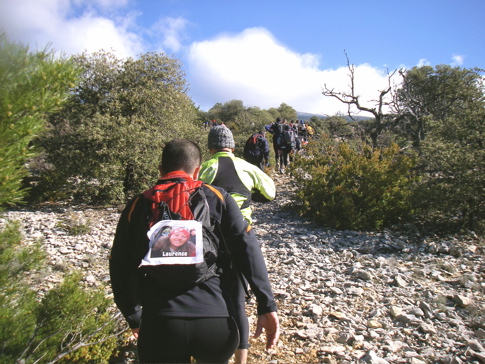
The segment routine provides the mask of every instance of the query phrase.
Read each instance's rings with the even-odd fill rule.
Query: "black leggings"
[[[239,344],[238,349],[247,349],[250,347],[249,342],[249,322],[246,313],[245,309],[246,295],[246,291],[247,283],[245,279],[241,277],[237,277],[236,282],[231,292],[232,299],[235,310],[235,318],[239,331],[240,340]]]
[[[149,319],[144,317],[140,329],[138,341],[138,352],[140,363],[190,363],[191,357],[195,358],[198,363],[227,363],[239,344],[239,336],[236,324],[232,318],[186,318],[154,317]]]
[[[287,167],[288,163],[288,156],[291,150],[292,149],[287,147],[281,148],[280,146],[274,145],[275,158],[276,164],[278,164],[280,168]]]

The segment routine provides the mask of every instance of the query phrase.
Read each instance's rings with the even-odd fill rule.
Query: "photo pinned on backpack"
[[[161,220],[148,231],[147,235],[150,240],[148,253],[143,259],[141,263],[142,266],[185,264],[194,264],[204,262],[203,251],[203,244],[202,223],[195,220]]]

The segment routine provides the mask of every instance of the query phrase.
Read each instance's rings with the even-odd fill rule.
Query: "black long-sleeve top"
[[[139,195],[128,203],[121,215],[117,227],[110,258],[110,269],[111,283],[115,302],[132,329],[140,326],[142,306],[145,314],[178,317],[226,317],[230,315],[228,292],[223,284],[225,276],[215,276],[188,290],[174,290],[160,289],[156,282],[137,268],[149,249],[146,233],[148,229],[147,219],[142,215],[146,213],[144,206],[144,195]],[[257,311],[259,315],[276,311],[276,307],[264,259],[256,235],[244,218],[236,202],[225,190],[212,186],[204,185],[204,189],[210,209],[211,218],[219,223],[220,229],[214,230],[220,241],[224,240],[236,265],[248,281],[257,301]],[[187,180],[193,180],[187,175]]]

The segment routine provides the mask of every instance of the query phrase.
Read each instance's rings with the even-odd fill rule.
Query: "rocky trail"
[[[278,190],[277,199],[271,203],[254,205],[254,227],[261,242],[279,309],[281,336],[278,348],[269,352],[265,351],[263,337],[251,341],[249,363],[409,363],[413,364],[428,363],[456,364],[461,363],[485,363],[485,242],[472,233],[442,236],[426,234],[411,226],[404,232],[363,233],[352,231],[335,231],[322,228],[298,216],[292,209],[292,196],[296,187],[290,176],[274,175]],[[8,210],[0,220],[1,226],[6,218],[21,220],[26,242],[41,239],[49,255],[50,265],[39,288],[41,292],[48,289],[61,280],[64,274],[74,268],[82,268],[88,285],[101,285],[109,281],[107,260],[119,214],[118,209],[96,209],[66,205],[44,205],[33,211],[26,209]],[[91,227],[89,233],[74,236],[68,233],[67,225]],[[247,311],[254,329],[256,307],[253,296],[247,303]],[[132,355],[127,355],[125,362],[130,362]]]

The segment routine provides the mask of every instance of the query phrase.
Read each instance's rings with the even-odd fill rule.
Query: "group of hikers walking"
[[[279,118],[275,122],[249,138],[245,147],[245,160],[234,155],[235,143],[231,130],[224,125],[211,125],[206,143],[212,157],[203,163],[200,147],[188,139],[171,140],[164,148],[159,168],[160,177],[154,186],[129,201],[122,213],[117,227],[110,258],[110,274],[115,303],[125,318],[138,342],[138,355],[141,363],[190,363],[192,358],[201,363],[227,363],[232,355],[236,364],[246,364],[249,346],[249,325],[245,307],[249,287],[256,299],[258,316],[255,337],[266,331],[266,349],[274,348],[279,338],[279,322],[276,305],[263,255],[253,227],[251,202],[269,202],[276,198],[276,189],[273,179],[264,171],[269,165],[270,146],[265,136],[266,131],[272,134],[277,168],[284,172],[291,151],[300,149],[302,140],[297,136],[298,128]]]
[[[253,164],[258,166],[263,170],[269,166],[269,159],[270,149],[268,140],[266,138],[266,131],[273,135],[273,148],[275,156],[275,169],[277,172],[284,173],[290,162],[292,153],[298,153],[307,142],[309,137],[313,134],[313,129],[302,121],[294,123],[294,122],[287,123],[283,118],[278,117],[274,123],[265,126],[264,129],[254,134],[248,138],[244,147],[244,159]]]

